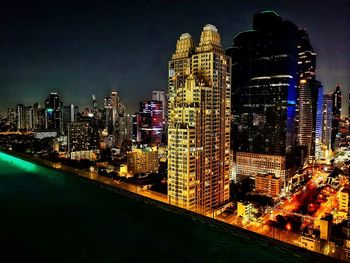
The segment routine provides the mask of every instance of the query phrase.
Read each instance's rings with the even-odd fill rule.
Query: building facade
[[[168,159],[168,194],[170,203],[176,204],[189,209],[198,209],[204,212],[209,212],[213,209],[229,201],[230,131],[230,72],[231,60],[224,53],[221,43],[220,36],[215,26],[206,25],[201,34],[199,45],[195,48],[192,38],[188,33],[182,34],[177,42],[176,50],[169,62],[169,94]]]
[[[126,115],[125,111],[125,107],[122,103],[118,93],[116,91],[112,91],[110,96],[105,97],[104,104],[104,112],[105,128],[108,134],[109,135],[114,137],[115,141],[115,146],[119,148],[121,147],[124,140],[126,139],[130,139],[130,131],[126,130],[130,128],[131,117]]]
[[[163,102],[156,100],[152,100],[148,101],[140,102],[140,111],[138,115],[138,122],[139,138],[138,142],[152,146],[157,146],[162,143],[163,127]]]
[[[270,163],[280,168],[274,171],[276,177],[281,177],[284,183],[293,175],[298,165],[295,161],[296,131],[296,114],[298,75],[298,52],[297,48],[299,35],[297,27],[291,22],[282,20],[280,16],[272,11],[265,11],[254,15],[253,30],[241,32],[235,36],[233,45],[225,51],[232,59],[232,132],[232,144],[236,165],[236,174],[244,170],[245,163],[240,163],[246,158],[237,158],[247,154],[255,160],[261,159],[261,163]],[[249,170],[253,178],[259,173],[263,173],[267,166],[254,166],[258,161],[253,161]],[[267,155],[272,161],[266,161]]]
[[[72,105],[64,106],[63,109],[63,121],[65,126],[66,126],[70,123],[78,121],[77,120],[77,116],[79,111],[78,106],[71,104]]]
[[[164,90],[159,91],[159,90],[157,91],[153,91],[152,94],[152,100],[157,101],[161,101],[162,103],[162,116],[164,123],[167,119],[167,115],[168,101],[167,95]]]
[[[26,107],[22,104],[18,104],[16,107],[16,124],[17,130],[21,130],[26,128]]]
[[[45,129],[49,129],[49,130],[53,129],[58,131],[59,133],[63,133],[63,114],[62,109],[63,111],[63,103],[60,98],[56,92],[51,92],[53,93],[50,93],[49,97],[45,102]]]
[[[320,82],[316,80],[316,57],[317,55],[314,51],[309,39],[307,32],[303,29],[299,29],[298,34],[298,64],[299,80],[297,102],[297,113],[296,117],[297,121],[297,141],[298,145],[306,147],[305,163],[310,162],[310,163],[321,158],[322,156],[322,139],[323,105],[323,87]]]
[[[71,158],[78,155],[74,153],[76,153],[89,151],[93,151],[97,149],[98,142],[97,141],[97,137],[93,136],[92,129],[89,124],[88,122],[73,122],[68,124],[68,151],[70,155]],[[84,152],[84,156],[86,155]]]
[[[142,148],[134,149],[128,153],[127,151],[127,168],[128,172],[134,175],[138,174],[147,173],[157,173],[159,168],[159,163],[158,152],[157,147],[144,147],[146,148]]]
[[[342,101],[342,96],[341,89],[340,85],[337,85],[332,95],[333,104],[332,111],[332,137],[331,141],[332,145],[332,150],[336,149],[335,148],[335,145],[336,137],[339,132],[340,126],[341,113]]]
[[[323,154],[323,158],[329,158],[331,153],[332,131],[332,113],[333,103],[332,94],[325,94],[323,98],[323,129],[322,136]]]
[[[277,178],[274,174],[257,174],[255,178],[255,190],[258,192],[267,194],[273,197],[279,196],[281,192],[282,187],[281,178]]]

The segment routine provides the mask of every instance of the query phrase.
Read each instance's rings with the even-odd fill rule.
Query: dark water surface
[[[0,235],[1,239],[0,254],[0,262],[164,262],[318,262],[311,258],[297,253],[293,248],[279,248],[270,243],[250,239],[241,235],[228,232],[192,219],[187,216],[176,214],[115,193],[99,187],[74,176],[45,168],[4,154],[0,152]]]

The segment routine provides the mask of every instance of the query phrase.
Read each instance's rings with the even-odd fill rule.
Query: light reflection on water
[[[21,159],[10,155],[2,152],[0,150],[0,160],[4,161],[12,165],[29,172],[34,172],[38,170],[38,166],[37,165],[27,161]]]

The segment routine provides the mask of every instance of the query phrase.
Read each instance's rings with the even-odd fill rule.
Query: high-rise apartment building
[[[34,126],[34,108],[32,106],[29,106],[25,107],[25,129],[28,130],[33,130]]]
[[[16,107],[16,124],[17,130],[21,130],[26,128],[26,115],[25,106],[22,104],[18,104]]]
[[[225,52],[232,57],[232,113],[233,117],[232,128],[232,143],[236,164],[236,172],[242,170],[242,166],[254,159],[250,166],[246,166],[245,173],[251,177],[261,174],[269,173],[270,169],[274,167],[276,177],[281,177],[284,184],[296,169],[295,158],[296,134],[296,126],[295,122],[298,78],[298,28],[292,23],[284,20],[276,13],[272,11],[265,11],[254,15],[253,30],[241,32],[235,36],[233,46]]]
[[[16,126],[17,130],[24,130],[31,131],[35,129],[37,125],[37,121],[35,118],[35,112],[37,112],[35,108],[36,107],[29,106],[25,106],[22,104],[18,104],[16,107],[15,118]]]
[[[93,132],[88,122],[72,122],[68,124],[68,152],[70,153],[74,152],[85,151],[96,150],[97,148],[97,137],[93,136]]]
[[[17,129],[17,107],[10,107],[6,109],[5,116],[7,120],[7,125],[14,129]]]
[[[33,129],[38,129],[40,127],[39,124],[39,105],[38,103],[34,103],[33,108]]]
[[[220,206],[229,200],[229,174],[230,152],[230,96],[231,60],[224,53],[221,43],[220,36],[216,27],[212,25],[206,25],[201,34],[199,45],[195,48],[191,36],[187,33],[181,35],[176,45],[176,50],[169,62],[169,90],[168,145],[168,193],[170,203],[176,204],[189,209],[199,209],[204,212],[208,212],[212,209]]]

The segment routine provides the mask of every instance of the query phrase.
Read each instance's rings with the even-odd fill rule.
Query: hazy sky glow
[[[60,93],[65,104],[75,103],[82,107],[89,105],[91,94],[95,94],[101,106],[104,97],[113,89],[117,90],[130,113],[137,111],[139,102],[150,97],[152,89],[167,89],[167,63],[175,47],[176,41],[181,33],[188,32],[198,41],[203,26],[208,23],[215,25],[219,30],[224,48],[231,45],[233,37],[240,31],[252,28],[253,14],[266,9],[276,11],[283,19],[290,20],[300,27],[307,28],[313,47],[318,54],[317,61],[317,78],[322,81],[328,92],[338,83],[342,84],[344,113],[347,113],[347,101],[350,82],[350,29],[350,1],[344,0],[264,1],[260,0],[224,1],[180,1],[176,0],[150,1],[124,1],[124,3],[97,1],[93,5],[87,1],[31,1],[1,0],[0,7],[0,109],[20,103],[28,105],[38,101],[41,105],[49,92],[56,91]]]

